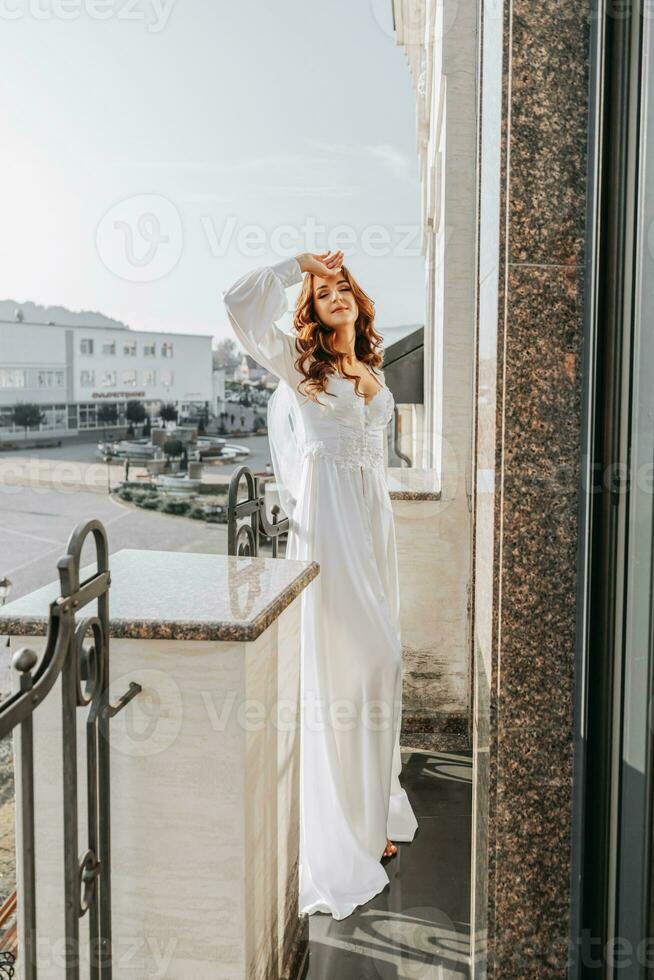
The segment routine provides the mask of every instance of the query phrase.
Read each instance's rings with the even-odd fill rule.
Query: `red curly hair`
[[[360,396],[359,379],[354,375],[346,374],[343,368],[344,354],[335,350],[333,346],[335,330],[322,323],[316,316],[314,303],[313,288],[314,275],[306,272],[296,304],[293,320],[296,333],[295,345],[299,355],[294,364],[305,379],[298,384],[309,399],[314,400],[324,391],[328,377],[336,373],[355,381],[355,392]],[[350,286],[358,308],[358,314],[355,324],[355,337],[354,350],[356,358],[372,368],[380,367],[384,357],[379,351],[384,339],[374,328],[374,302],[363,290],[346,267],[342,266],[341,272]]]

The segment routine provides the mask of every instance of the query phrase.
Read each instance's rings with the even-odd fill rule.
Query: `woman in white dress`
[[[268,406],[268,430],[274,471],[289,524],[286,558],[318,561],[321,572],[301,595],[301,630],[300,913],[326,912],[340,920],[381,891],[390,881],[381,860],[398,852],[392,841],[412,841],[418,825],[399,780],[402,673],[398,577],[394,521],[385,475],[387,426],[393,415],[394,398],[384,383],[379,347],[383,338],[374,330],[374,305],[343,265],[343,252],[320,255],[304,254],[248,273],[222,294],[236,338],[257,362],[281,379]],[[286,288],[303,281],[294,316],[294,337],[275,324],[288,309]]]

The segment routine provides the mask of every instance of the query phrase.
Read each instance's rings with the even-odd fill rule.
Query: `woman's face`
[[[315,313],[319,321],[331,328],[336,328],[351,323],[355,323],[358,315],[358,308],[351,288],[344,274],[340,271],[333,276],[325,278],[313,277],[313,300]]]

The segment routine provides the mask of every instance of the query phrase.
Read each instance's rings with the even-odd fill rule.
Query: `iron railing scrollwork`
[[[262,486],[267,478],[255,475],[246,465],[234,472],[229,484],[228,507],[228,554],[238,556],[255,556],[259,554],[260,539],[263,535],[271,540],[272,557],[278,557],[280,536],[289,530],[289,517],[279,518],[281,511],[279,505],[275,504],[271,510],[272,521],[268,520]],[[239,494],[244,483],[246,491],[245,497],[239,500]]]
[[[107,533],[99,520],[79,523],[69,538],[65,555],[57,562],[61,595],[50,603],[45,648],[37,668],[38,655],[27,646],[16,651],[11,662],[20,675],[19,689],[0,705],[0,737],[4,737],[18,727],[20,735],[20,762],[22,853],[19,857],[22,870],[22,930],[19,955],[23,980],[34,980],[37,976],[37,946],[33,714],[61,675],[63,772],[65,980],[78,980],[80,974],[79,919],[89,912],[90,975],[97,980],[110,980],[112,974],[109,720],[143,689],[133,681],[116,704],[109,703],[109,595],[110,581]],[[80,860],[78,853],[78,805],[77,708],[86,708],[87,831],[88,847]],[[93,534],[97,563],[96,572],[80,583],[80,564],[83,545],[88,536]],[[75,621],[80,610],[97,599],[97,613]]]
[[[412,467],[412,460],[407,454],[402,451],[401,446],[401,418],[397,404],[394,408],[393,427],[393,448],[396,456],[404,462],[407,467]]]
[[[6,951],[0,951],[0,980],[10,980],[15,977],[15,969],[14,965],[15,961],[14,955],[10,952]]]

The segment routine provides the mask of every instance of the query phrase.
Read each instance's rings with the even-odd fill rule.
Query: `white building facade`
[[[461,484],[470,498],[471,438],[473,411],[475,295],[476,213],[477,50],[477,5],[456,0],[392,0],[397,43],[404,48],[416,95],[417,148],[422,191],[422,251],[425,257],[426,318],[424,336],[425,377],[424,382],[424,465],[438,471],[443,491],[455,496]]]
[[[0,432],[11,432],[13,409],[18,403],[36,403],[46,417],[39,430],[70,433],[103,427],[97,418],[99,405],[116,405],[118,426],[125,423],[125,408],[129,400],[141,400],[151,417],[155,417],[162,402],[174,402],[181,415],[208,408],[210,415],[215,413],[211,336],[138,331],[122,328],[48,325],[15,321],[0,321]]]

